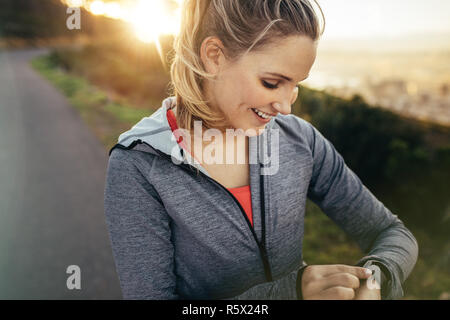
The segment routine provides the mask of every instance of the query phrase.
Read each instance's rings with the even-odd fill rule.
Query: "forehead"
[[[252,69],[257,72],[269,72],[280,73],[293,79],[299,81],[303,79],[308,75],[313,64],[316,58],[317,48],[317,43],[310,38],[305,36],[293,36],[291,37],[279,40],[260,51],[252,52],[242,59],[242,63],[247,67]]]

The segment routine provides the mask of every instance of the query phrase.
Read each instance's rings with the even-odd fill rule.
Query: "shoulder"
[[[144,175],[148,177],[148,173],[150,173],[154,162],[157,157],[153,154],[147,153],[142,151],[129,149],[115,148],[111,153],[109,157],[108,164],[108,171],[116,169],[131,174]]]
[[[117,197],[135,198],[138,197],[138,193],[145,190],[143,197],[151,196],[160,202],[160,198],[152,181],[157,181],[152,176],[153,163],[155,159],[154,155],[140,151],[115,148],[110,155],[108,164],[105,191],[105,195],[109,195],[113,194]]]

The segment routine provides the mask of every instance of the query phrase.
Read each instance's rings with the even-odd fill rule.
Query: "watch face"
[[[381,289],[381,271],[379,267],[375,265],[370,265],[365,267],[374,271],[373,272],[372,276],[369,277],[366,282],[369,289]]]

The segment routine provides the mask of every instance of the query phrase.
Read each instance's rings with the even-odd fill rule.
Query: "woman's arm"
[[[326,139],[318,130],[309,123],[300,118],[298,119],[306,124],[306,132],[314,160],[312,176],[307,196],[314,202],[338,225],[355,240],[366,255],[355,264],[362,267],[369,260],[377,262],[386,273],[387,280],[382,289],[382,298],[387,299],[397,299],[403,296],[402,284],[410,274],[417,260],[418,254],[418,245],[416,239],[399,218],[391,213],[362,183],[353,171],[347,167],[342,157],[335,149],[331,142]]]
[[[254,286],[239,295],[223,300],[294,300],[301,299],[301,279],[302,271],[308,266],[303,260],[301,266],[297,269],[284,276],[279,279]]]
[[[173,246],[170,240],[171,232],[169,225],[169,218],[154,189],[135,166],[129,153],[117,149],[111,153],[108,165],[106,181],[104,202],[106,219],[109,231],[115,263],[124,299],[179,299],[176,290],[176,277],[174,273],[173,254]]]

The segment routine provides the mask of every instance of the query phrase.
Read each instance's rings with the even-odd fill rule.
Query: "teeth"
[[[271,117],[271,116],[265,113],[264,113],[257,109],[253,108],[252,110],[256,113],[261,117],[265,119],[267,119]]]

